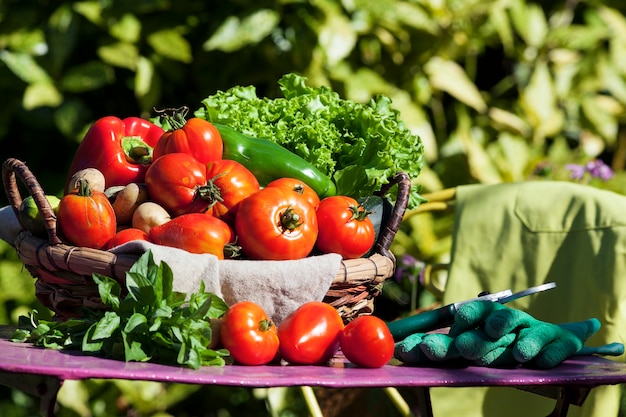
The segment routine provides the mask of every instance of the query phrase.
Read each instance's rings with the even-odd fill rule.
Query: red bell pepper
[[[152,160],[152,151],[158,140],[164,132],[162,128],[144,119],[137,117],[130,117],[122,119],[114,116],[106,116],[96,121],[90,128],[77,150],[68,173],[68,181],[76,171],[87,168],[96,168],[104,174],[106,187],[126,185],[132,182],[141,183],[145,181],[145,173]]]

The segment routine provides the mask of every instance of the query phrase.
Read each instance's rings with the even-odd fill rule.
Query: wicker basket
[[[23,162],[12,157],[4,162],[2,171],[4,186],[9,201],[17,216],[22,199],[16,177],[20,180],[33,198],[43,217],[48,239],[39,238],[24,230],[17,237],[14,245],[24,265],[36,280],[36,295],[40,302],[55,313],[60,320],[80,315],[83,307],[94,309],[103,308],[96,286],[91,277],[94,272],[114,278],[123,284],[125,274],[138,259],[138,255],[116,254],[106,251],[64,244],[57,234],[55,214],[50,205],[41,186],[33,174]],[[398,173],[379,191],[379,195],[385,195],[393,186],[398,185],[396,200],[388,220],[381,229],[372,255],[365,258],[344,260],[324,299],[325,302],[335,307],[346,322],[360,315],[373,313],[373,299],[378,295],[385,280],[393,275],[395,268],[395,258],[389,249],[406,210],[410,188],[410,179],[405,173]]]

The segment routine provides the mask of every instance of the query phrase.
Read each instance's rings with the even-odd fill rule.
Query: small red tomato
[[[223,142],[220,134],[216,127],[208,121],[198,118],[185,119],[187,109],[165,117],[174,128],[163,133],[155,145],[153,152],[153,160],[156,160],[162,156],[169,153],[187,153],[193,156],[200,162],[205,164],[209,162],[222,159],[223,149]]]
[[[130,227],[130,228],[123,229],[117,232],[113,238],[107,243],[106,248],[109,249],[123,244],[131,241],[138,240],[149,241],[148,234],[142,230],[135,228]]]
[[[223,345],[228,350],[235,361],[243,365],[263,365],[272,361],[277,355],[279,347],[279,340],[276,327],[268,317],[262,307],[255,303],[248,301],[240,301],[229,307],[222,320],[220,330],[220,338]]]
[[[202,197],[209,202],[210,208],[210,212],[217,217],[233,225],[239,204],[247,197],[261,189],[258,181],[252,172],[239,162],[233,160],[221,159],[223,160],[214,161],[207,164],[207,177],[208,187]]]
[[[87,181],[81,178],[77,191],[65,195],[58,204],[57,220],[60,234],[73,245],[98,249],[102,249],[116,233],[117,224],[114,210],[106,195],[99,191],[91,190]]]
[[[306,198],[313,207],[317,209],[320,202],[320,198],[313,188],[308,185],[304,182],[298,179],[287,177],[283,177],[272,181],[265,186],[267,187],[281,187],[293,191],[306,197]]]
[[[384,321],[375,316],[359,316],[346,325],[341,337],[340,342],[341,349],[346,358],[354,364],[362,367],[375,368],[381,367],[388,363],[392,358],[394,353],[394,340],[388,327]]]
[[[368,252],[375,242],[375,229],[367,211],[353,198],[345,196],[333,196],[322,199],[316,211],[318,221],[319,233],[315,246],[323,253],[338,253],[345,259],[359,258]]]
[[[343,320],[335,308],[324,302],[313,301],[303,304],[280,323],[278,327],[278,335],[280,342],[279,352],[282,358],[288,362],[294,364],[310,365],[323,364],[330,360],[339,348],[341,334],[344,328]]]
[[[280,260],[300,259],[307,256],[314,247],[318,232],[315,210],[303,196],[288,190],[276,187],[264,188],[248,197],[241,202],[235,219],[235,231],[244,254],[253,259]]]
[[[149,232],[149,240],[156,244],[183,249],[191,253],[195,253],[199,254],[206,253],[216,255],[220,260],[225,258],[224,251],[227,245],[233,241],[234,237],[232,229],[223,221],[211,215],[202,213],[188,213],[174,218],[161,225],[152,227]]]

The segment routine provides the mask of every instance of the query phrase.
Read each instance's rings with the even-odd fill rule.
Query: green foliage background
[[[389,95],[408,127],[420,134],[425,144],[426,166],[420,178],[413,180],[427,192],[469,183],[489,183],[535,179],[568,179],[566,163],[581,163],[598,158],[612,167],[617,176],[599,186],[625,193],[626,20],[624,3],[619,0],[532,1],[528,0],[252,0],[214,1],[194,0],[85,0],[3,0],[0,4],[0,90],[4,104],[0,117],[0,158],[16,157],[25,161],[49,194],[59,194],[71,157],[88,125],[101,116],[153,115],[153,109],[185,105],[195,109],[206,96],[235,85],[256,85],[259,95],[277,95],[277,80],[285,73],[296,72],[307,76],[313,85],[329,84],[345,98],[365,102],[376,94]],[[140,389],[130,389],[122,382],[89,382],[64,386],[60,400],[59,416],[95,416],[124,415],[173,415],[194,415],[267,414],[268,403],[276,415],[297,415],[303,411],[298,392],[287,390],[277,393],[231,389],[218,396],[216,388],[184,387],[147,383]],[[37,305],[30,276],[23,270],[10,244],[0,243],[0,324],[14,324],[19,316]],[[449,219],[437,220],[430,216],[414,216],[405,222],[393,248],[398,255],[410,254],[430,262],[444,258],[449,246]],[[32,400],[11,390],[1,389],[0,413],[4,416],[37,415]],[[203,411],[186,414],[180,408],[196,400]]]

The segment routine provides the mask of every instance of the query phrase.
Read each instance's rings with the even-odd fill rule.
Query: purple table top
[[[291,365],[245,366],[230,365],[223,367],[204,367],[198,370],[156,364],[118,361],[83,355],[75,352],[36,348],[29,344],[14,343],[0,338],[0,371],[19,374],[34,374],[52,376],[60,380],[101,379],[119,379],[251,387],[296,386],[319,386],[335,388],[403,386],[407,387],[472,386],[501,386],[568,385],[592,387],[602,385],[626,383],[626,364],[594,356],[585,356],[573,358],[551,370],[509,369],[492,369],[481,367],[472,367],[451,369],[397,366],[387,366],[377,369],[358,368],[346,363],[339,358],[334,366],[295,366]]]

